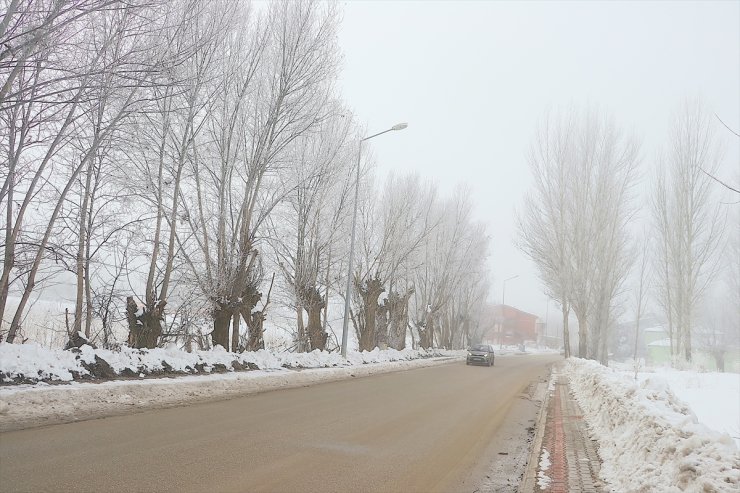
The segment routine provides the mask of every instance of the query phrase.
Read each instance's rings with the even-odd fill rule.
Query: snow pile
[[[659,379],[665,381],[676,396],[688,405],[695,414],[699,422],[717,431],[728,433],[735,441],[736,445],[740,448],[740,373],[727,373],[680,370],[664,367],[657,368],[643,368],[638,374],[638,381],[642,382],[648,379],[655,381]],[[614,364],[613,367],[634,377],[634,364]]]
[[[730,436],[714,431],[699,423],[689,407],[676,397],[664,381],[647,379],[639,385],[627,376],[594,362],[572,358],[565,365],[575,397],[584,411],[587,422],[599,444],[599,454],[604,462],[600,474],[616,491],[707,492],[737,491],[740,486],[740,452]]]
[[[0,387],[0,432],[30,427],[112,416],[240,396],[272,390],[306,386],[321,382],[327,382],[445,364],[461,358],[450,358],[456,351],[436,351],[432,354],[445,353],[445,357],[427,357],[409,360],[388,361],[372,364],[361,364],[366,361],[396,358],[398,354],[373,351],[362,355],[352,354],[351,360],[361,362],[355,365],[344,359],[344,366],[309,369],[298,371],[286,368],[179,376],[175,378],[148,378],[104,381],[97,384],[74,382],[64,385],[52,385],[42,382],[32,385],[8,385]],[[336,356],[327,356],[323,359],[314,354],[303,359],[289,356],[293,363],[299,360],[304,364],[313,357],[315,364],[334,360]],[[260,351],[255,357],[279,364],[282,356]],[[405,350],[400,354],[408,358],[415,353]],[[415,354],[429,354],[422,351]]]
[[[541,490],[545,490],[551,485],[552,479],[544,473],[550,468],[551,465],[549,453],[544,447],[542,450],[541,458],[539,462],[539,467],[537,477],[537,484]]]
[[[70,351],[52,350],[43,347],[37,344],[16,344],[0,343],[0,382],[11,381],[15,376],[28,376],[34,380],[44,381],[48,380],[69,381],[73,380],[73,373],[81,374],[86,371],[82,366],[80,361],[76,354]]]
[[[213,351],[196,351],[189,353],[179,349],[173,343],[164,348],[146,349],[141,350],[124,347],[119,351],[95,349],[88,345],[73,350],[52,350],[33,344],[14,344],[0,343],[0,383],[68,382],[74,380],[172,374],[190,374],[232,371],[249,369],[312,368],[326,368],[401,361],[433,357],[464,357],[465,351],[428,350],[376,350],[359,353],[350,353],[346,359],[337,353],[330,353],[318,350],[308,353],[274,353],[264,350],[255,352],[231,353],[218,346]]]

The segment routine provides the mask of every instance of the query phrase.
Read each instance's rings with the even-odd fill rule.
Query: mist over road
[[[557,356],[514,356],[497,358],[495,367],[471,367],[458,363],[252,395],[228,400],[0,434],[0,491],[228,491],[273,492],[426,491],[471,491],[499,449],[523,390],[532,382],[544,377]]]

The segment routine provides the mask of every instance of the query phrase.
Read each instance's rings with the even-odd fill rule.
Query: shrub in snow
[[[617,491],[644,492],[714,492],[737,491],[740,486],[740,453],[730,436],[716,432],[699,423],[689,408],[674,395],[664,382],[647,380],[640,386],[627,376],[614,371],[595,362],[571,358],[565,364],[576,399],[584,411],[587,422],[599,444],[599,454],[604,462],[600,474]]]

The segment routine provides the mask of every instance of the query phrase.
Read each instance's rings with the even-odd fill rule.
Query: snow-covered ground
[[[369,352],[351,352],[347,358],[327,352],[298,353],[261,351],[250,353],[230,353],[222,349],[187,353],[172,346],[156,349],[111,351],[84,346],[74,351],[51,350],[36,344],[0,345],[0,375],[5,385],[0,387],[0,430],[108,416],[285,388],[446,363],[465,356],[465,351],[376,350]],[[570,358],[564,367],[590,428],[599,443],[603,478],[617,491],[738,491],[740,487],[740,453],[735,442],[740,436],[740,375],[643,368],[635,381],[632,365],[605,368],[595,362]],[[540,457],[539,486],[548,484],[549,457],[544,452]],[[496,350],[499,358],[546,352],[529,348],[525,354],[513,347]],[[83,382],[100,369],[103,360],[112,373],[97,383]]]
[[[274,352],[263,350],[253,352],[231,353],[218,346],[214,350],[186,352],[173,345],[162,348],[136,350],[125,347],[118,351],[95,349],[85,344],[78,350],[66,351],[46,348],[36,344],[14,344],[0,343],[0,381],[5,383],[16,382],[34,383],[38,381],[55,382],[66,382],[101,376],[91,367],[103,360],[116,375],[125,377],[180,373],[185,374],[210,373],[214,371],[233,371],[247,367],[252,369],[269,370],[285,368],[325,368],[400,361],[443,356],[462,357],[465,353],[461,351],[432,350],[428,351],[407,349],[400,351],[391,349],[366,352],[350,352],[346,359],[337,353],[331,353],[316,350],[308,353]]]
[[[644,374],[637,382],[627,372],[605,367],[595,362],[571,358],[565,365],[575,397],[584,411],[586,421],[599,445],[599,454],[603,462],[601,475],[615,491],[708,492],[740,491],[740,453],[730,434],[723,430],[725,419],[740,419],[737,408],[740,389],[738,375],[732,374],[723,378],[707,377],[702,373],[661,371],[652,375]],[[694,390],[704,389],[703,397],[693,394],[693,401],[705,400],[699,407],[715,407],[723,410],[708,413],[698,420],[691,407],[672,390],[671,383],[677,388],[695,381]]]
[[[221,349],[188,353],[171,346],[149,350],[136,350],[124,348],[120,351],[96,349],[86,345],[74,351],[53,350],[34,344],[2,344],[0,348],[0,374],[5,385],[0,387],[0,429],[4,430],[121,414],[148,409],[167,407],[275,389],[303,386],[316,383],[447,363],[452,359],[463,360],[467,351],[429,350],[375,350],[368,352],[350,352],[345,359],[340,354],[317,351],[309,353],[272,352],[266,351],[231,353]],[[497,357],[511,357],[542,352],[533,349],[524,353],[515,348],[497,349]],[[108,365],[108,376],[100,379],[101,360]],[[98,374],[96,383],[84,381],[92,379],[91,372]]]
[[[68,350],[50,349],[34,343],[24,344],[14,344],[0,343],[0,383],[67,382],[101,377],[101,360],[109,367],[106,378],[158,375],[210,373],[214,371],[233,371],[247,368],[265,370],[288,368],[326,368],[410,360],[433,357],[464,357],[466,352],[434,349],[429,351],[408,349],[398,351],[393,349],[358,352],[349,352],[346,359],[338,353],[317,351],[307,353],[277,352],[261,350],[255,352],[231,353],[218,346],[214,350],[186,352],[172,345],[162,348],[136,350],[124,346],[118,351],[96,349],[84,344],[80,349]],[[515,347],[507,347],[497,351],[496,355],[525,354]],[[528,349],[526,354],[536,354],[553,351]]]
[[[0,372],[5,379],[16,381],[35,375],[47,381],[65,383],[55,386],[43,381],[34,384],[8,385],[0,387],[0,430],[16,429],[28,426],[66,422],[229,397],[282,388],[299,387],[316,383],[447,363],[452,359],[463,359],[466,351],[422,350],[351,352],[345,360],[339,354],[316,351],[309,353],[273,353],[266,351],[250,353],[231,353],[221,350],[186,353],[173,347],[140,351],[128,349],[114,352],[83,346],[79,352],[46,349],[34,344],[14,345],[0,343]],[[139,375],[126,379],[119,378],[96,383],[73,381],[73,377],[90,374],[85,364],[95,363],[96,357],[104,359],[117,374]],[[144,378],[150,375],[156,375],[163,370],[201,374],[159,378]],[[234,362],[244,367],[259,368],[251,371],[234,371]]]
[[[546,474],[551,465],[550,456],[548,450],[543,448],[538,466],[537,483],[540,489],[544,490],[548,488],[553,480]]]
[[[647,380],[664,382],[679,399],[687,404],[696,416],[699,422],[716,431],[727,433],[734,439],[740,449],[740,374],[736,373],[706,372],[681,370],[665,367],[646,368],[640,367],[637,376],[638,382],[642,383]],[[634,367],[630,364],[611,365],[616,369],[634,379]]]

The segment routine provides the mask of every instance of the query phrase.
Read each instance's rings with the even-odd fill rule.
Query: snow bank
[[[576,399],[584,411],[587,422],[599,444],[599,454],[603,461],[601,476],[617,491],[646,492],[652,491],[671,492],[713,492],[736,491],[740,488],[740,452],[729,435],[716,432],[699,423],[689,407],[677,398],[665,382],[647,379],[639,385],[627,376],[591,361],[570,358],[565,365]]]
[[[305,386],[317,383],[443,364],[463,358],[465,351],[376,351],[364,353],[352,353],[346,361],[338,355],[316,352],[303,355],[294,354],[274,355],[264,351],[244,356],[258,362],[268,369],[251,371],[236,371],[197,376],[193,375],[174,378],[141,378],[90,383],[73,382],[63,385],[52,385],[42,382],[32,385],[7,385],[0,388],[0,431],[4,431],[118,415],[240,396],[272,390]],[[293,370],[281,366],[332,365],[336,363],[336,367]],[[215,356],[207,361],[227,361],[226,351],[217,351]],[[170,356],[168,365],[177,363]],[[3,368],[10,368],[9,364],[2,362]],[[82,352],[89,355],[91,348]],[[186,356],[175,353],[186,361]]]
[[[668,384],[671,390],[679,399],[687,404],[696,416],[699,422],[716,431],[727,433],[735,440],[736,445],[740,448],[740,373],[729,373],[683,370],[666,367],[642,368],[637,376],[639,383],[648,380],[663,380]],[[610,363],[610,366],[634,378],[634,363]]]
[[[80,349],[66,350],[53,350],[34,344],[14,344],[0,343],[0,382],[7,383],[66,382],[91,379],[172,374],[192,374],[254,369],[264,370],[286,368],[325,368],[400,361],[442,356],[461,357],[466,353],[462,351],[428,350],[376,350],[359,353],[350,353],[346,359],[337,353],[330,353],[317,350],[309,353],[274,353],[264,350],[255,352],[229,353],[219,346],[211,351],[184,352],[173,345],[161,348],[139,350],[124,347],[119,351],[96,349],[84,344]]]
[[[73,373],[79,373],[84,371],[77,355],[71,351],[51,350],[36,344],[16,344],[0,343],[0,382],[12,381],[14,377],[29,375],[31,380],[45,380],[70,381],[73,379]]]

